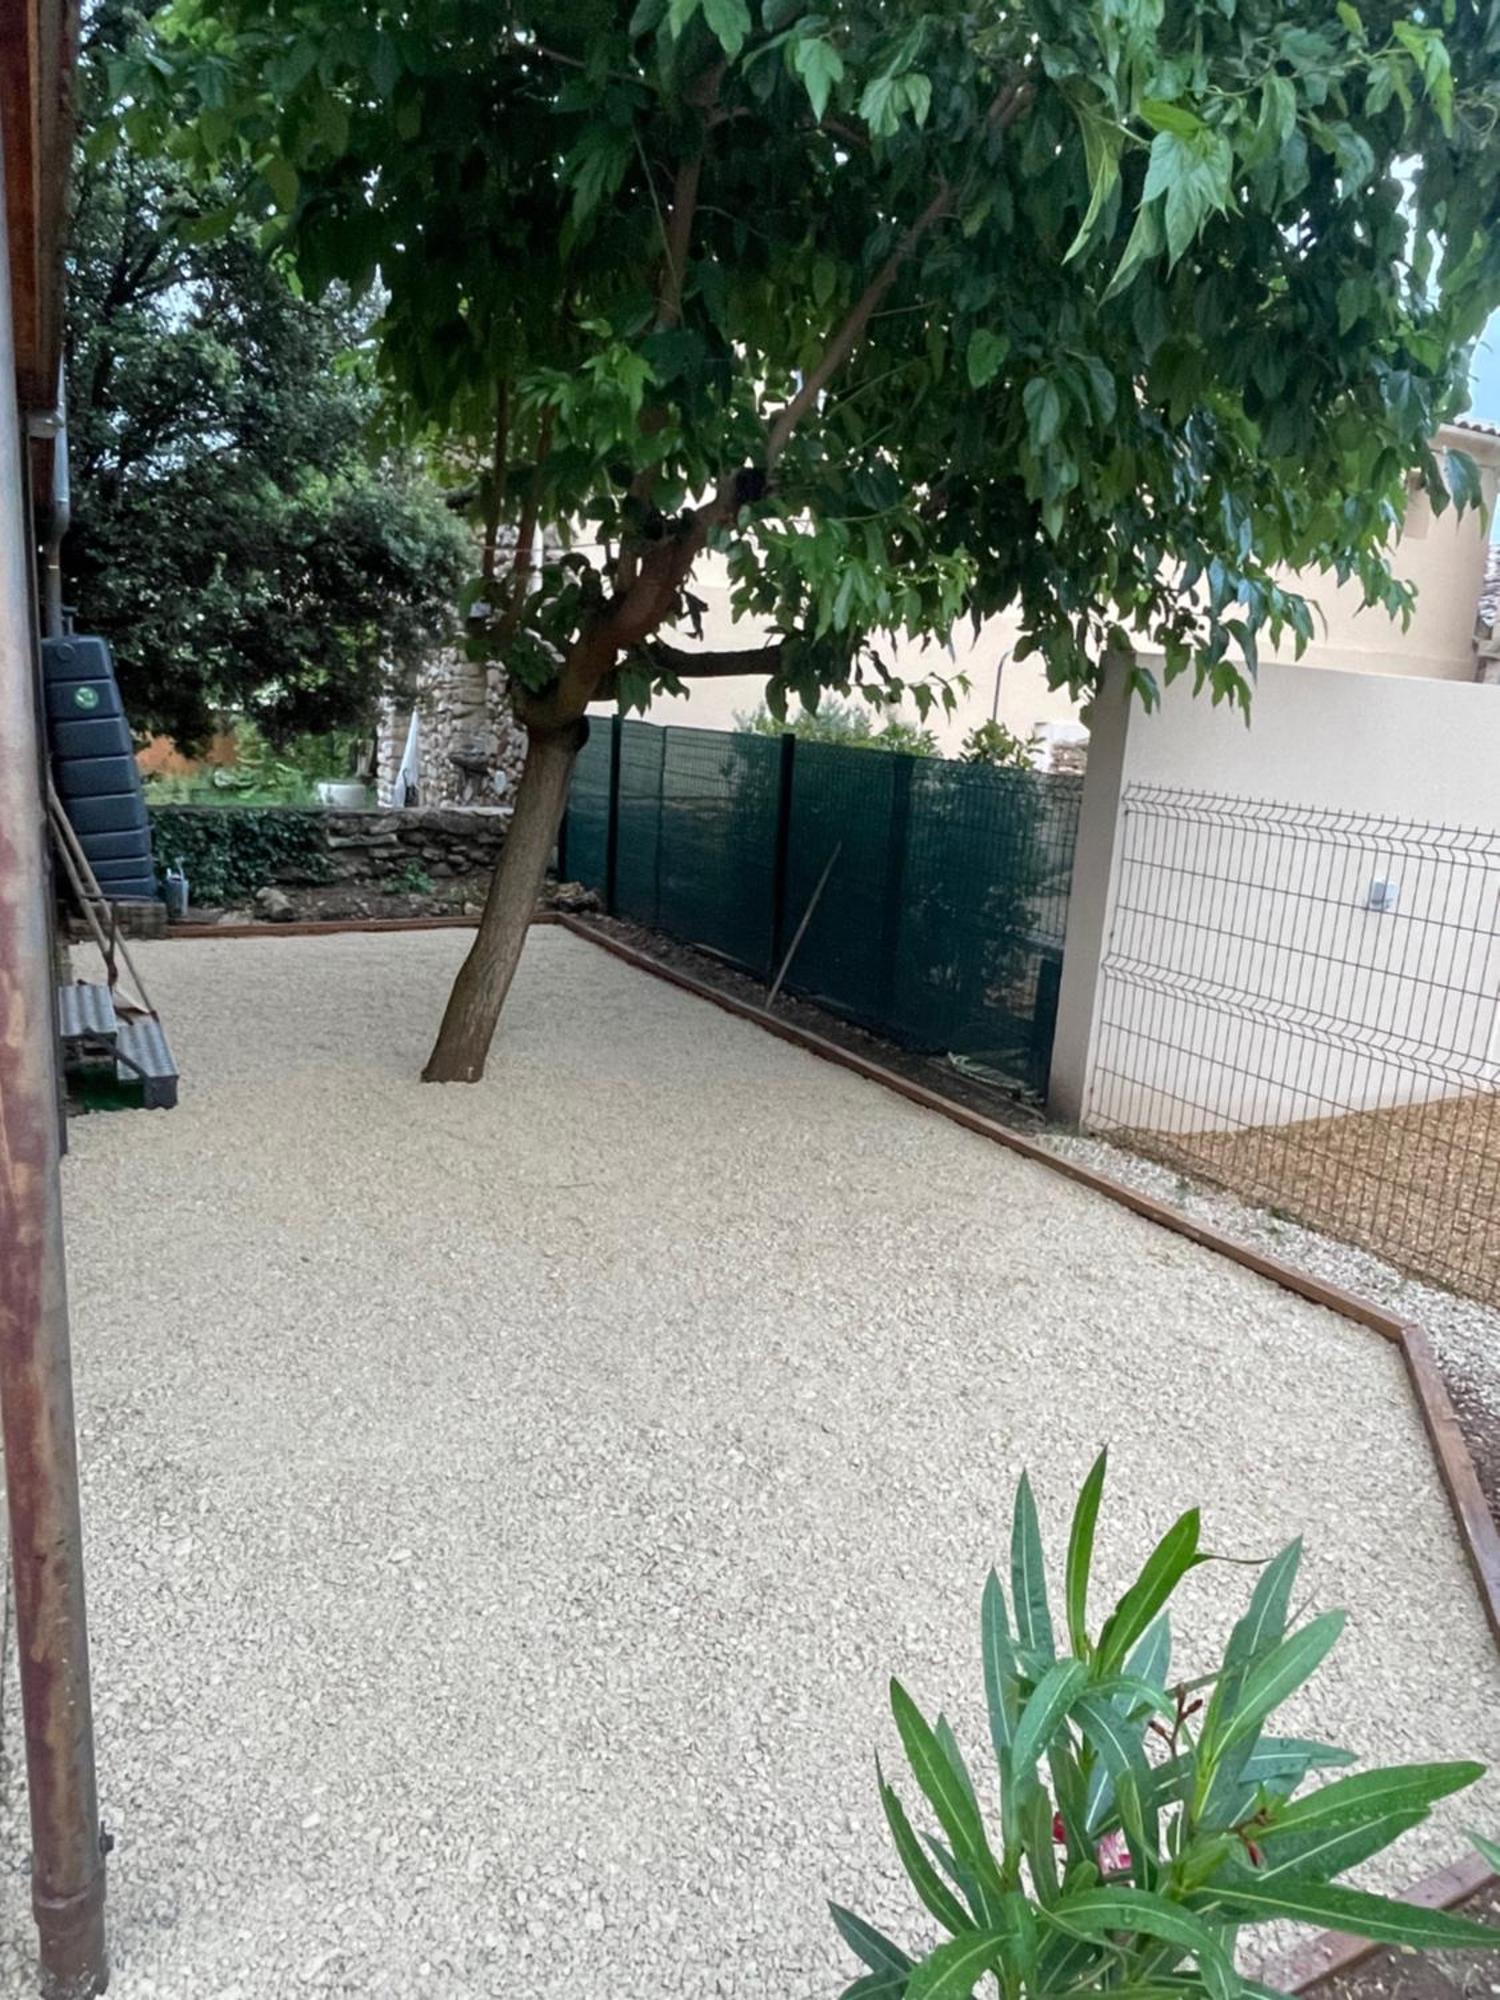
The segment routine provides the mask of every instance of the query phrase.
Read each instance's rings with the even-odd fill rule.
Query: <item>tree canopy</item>
[[[1432,8],[1274,0],[1032,0],[988,9],[900,0],[575,0],[566,9],[529,0],[177,0],[164,17],[125,123],[175,120],[174,148],[200,165],[253,164],[256,195],[308,284],[384,288],[379,347],[386,383],[416,426],[494,440],[502,511],[585,528],[588,545],[505,635],[512,671],[543,686],[582,618],[617,593],[632,543],[667,534],[692,502],[729,549],[737,602],[787,635],[772,665],[782,689],[876,673],[882,632],[944,636],[954,618],[1016,604],[1054,679],[1087,686],[1112,626],[1232,691],[1262,629],[1307,631],[1307,610],[1272,578],[1285,565],[1358,574],[1375,600],[1403,606],[1381,554],[1414,472],[1440,495],[1475,496],[1472,468],[1434,465],[1429,439],[1462,400],[1468,346],[1500,292],[1500,246],[1494,238],[1500,15],[1473,0]],[[673,656],[640,651],[639,618],[621,629],[628,673],[671,673]]]
[[[590,701],[637,701],[694,675],[765,671],[771,707],[860,684],[899,694],[885,641],[897,633],[942,644],[956,621],[1013,607],[1053,681],[1087,692],[1110,648],[1151,647],[1224,697],[1245,697],[1262,634],[1309,636],[1311,612],[1283,578],[1307,567],[1359,578],[1370,601],[1405,608],[1385,552],[1414,483],[1440,504],[1479,497],[1473,463],[1432,454],[1435,426],[1462,405],[1469,347],[1500,293],[1500,243],[1492,228],[1500,168],[1500,11],[1491,0],[952,0],[193,0],[173,0],[116,81],[121,129],[203,173],[241,175],[264,234],[309,286],[378,293],[381,376],[414,433],[487,446],[488,556],[470,594],[472,647],[502,657],[532,742],[503,864],[426,1074],[476,1077],[529,920]],[[771,628],[769,644],[706,655],[679,642],[694,626],[693,568],[707,546],[725,550],[737,609]],[[572,547],[536,565],[539,525]],[[500,522],[513,526],[513,558],[498,561]]]
[[[372,456],[368,437],[378,401],[362,324],[344,300],[308,301],[262,253],[249,220],[218,214],[234,183],[199,188],[181,167],[114,144],[112,132],[77,161],[68,304],[68,389],[73,525],[65,546],[67,593],[84,628],[111,638],[131,722],[193,742],[223,709],[254,719],[276,737],[366,721],[384,677],[410,665],[453,625],[453,602],[471,560],[469,537],[419,468],[392,453]],[[98,39],[119,26],[106,11],[89,54],[93,81],[103,60]]]

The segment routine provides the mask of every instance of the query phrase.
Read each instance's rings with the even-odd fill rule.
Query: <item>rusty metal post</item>
[[[32,1846],[33,1907],[38,1928],[42,1992],[48,2000],[83,2000],[105,1986],[104,1869],[97,1804],[59,1175],[50,921],[44,891],[45,849],[32,599],[32,541],[23,475],[3,191],[0,184],[0,1388]]]

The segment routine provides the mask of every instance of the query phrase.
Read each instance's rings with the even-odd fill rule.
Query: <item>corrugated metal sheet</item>
[[[83,981],[59,986],[57,993],[59,1032],[65,1042],[83,1040],[110,1042],[115,1040],[120,1027],[109,988]]]

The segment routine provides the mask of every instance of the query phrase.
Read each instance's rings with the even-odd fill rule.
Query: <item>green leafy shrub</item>
[[[1432,1948],[1500,1947],[1500,1930],[1337,1884],[1335,1879],[1425,1819],[1433,1803],[1483,1775],[1473,1762],[1392,1767],[1336,1778],[1294,1798],[1310,1772],[1353,1762],[1345,1750],[1264,1733],[1272,1713],[1309,1678],[1339,1637],[1345,1614],[1330,1610],[1289,1631],[1289,1605],[1302,1547],[1296,1540],[1265,1566],[1216,1670],[1174,1680],[1166,1604],[1183,1575],[1205,1561],[1196,1509],[1174,1523],[1093,1639],[1086,1622],[1089,1573],[1107,1459],[1101,1454],[1079,1494],[1067,1552],[1064,1631],[1053,1629],[1035,1502],[1023,1475],[1013,1513],[1010,1608],[993,1572],[982,1596],[982,1656],[993,1755],[999,1778],[1000,1847],[993,1846],[979,1794],[946,1718],[929,1724],[898,1681],[891,1701],[903,1748],[942,1837],[917,1834],[896,1791],[876,1769],[884,1811],[901,1860],[921,1901],[949,1937],[917,1958],[844,1908],[832,1907],[839,1931],[868,1970],[845,1990],[844,2000],[962,2000],[1108,1992],[1126,2000],[1231,1999],[1270,1991],[1235,1973],[1232,1954],[1239,1926],[1281,1917],[1385,1942]],[[1488,1860],[1500,1859],[1493,1842],[1476,1841]]]
[[[392,881],[390,886],[395,892],[416,895],[430,895],[434,886],[432,877],[419,861],[414,858],[409,860]]]
[[[966,763],[1026,769],[1034,768],[1030,746],[1007,727],[996,720],[991,720],[975,726],[966,734],[960,749],[960,760]]]
[[[152,805],[149,811],[158,872],[180,861],[187,876],[193,903],[210,906],[246,901],[285,870],[309,882],[329,879],[325,818],[321,811],[282,807],[174,805]]]
[[[777,737],[790,732],[801,741],[829,744],[841,747],[871,749],[927,758],[939,756],[938,742],[930,730],[903,720],[888,718],[878,727],[870,709],[826,697],[815,710],[802,709],[781,719],[764,704],[751,712],[735,716],[738,731]]]

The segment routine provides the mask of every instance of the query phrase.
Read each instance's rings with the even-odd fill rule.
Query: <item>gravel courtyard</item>
[[[1102,1440],[1113,1447],[1101,1537],[1105,1583],[1121,1585],[1174,1514],[1201,1501],[1210,1547],[1252,1557],[1306,1531],[1305,1606],[1349,1605],[1351,1629],[1288,1723],[1377,1757],[1500,1756],[1500,1673],[1396,1357],[1375,1336],[553,929],[534,932],[487,1081],[469,1089],[416,1083],[463,933],[156,944],[139,955],[185,1072],[180,1109],[74,1120],[66,1178],[103,1808],[116,1840],[109,1895],[119,2000],[268,2000],[317,1992],[574,2000],[825,2000],[854,1974],[823,1910],[830,1894],[919,1939],[879,1816],[871,1753],[892,1748],[884,1688],[892,1671],[981,1751],[978,1600],[985,1569],[1003,1553],[1012,1482],[1029,1463],[1059,1562],[1073,1490]],[[27,1993],[31,1940],[13,1689],[8,1691],[0,1993]],[[1500,1831],[1500,1789],[1491,1781],[1399,1848],[1377,1880],[1394,1887],[1460,1854],[1464,1824]],[[1247,1570],[1210,1565],[1180,1593],[1179,1662],[1198,1667],[1251,1586]]]

